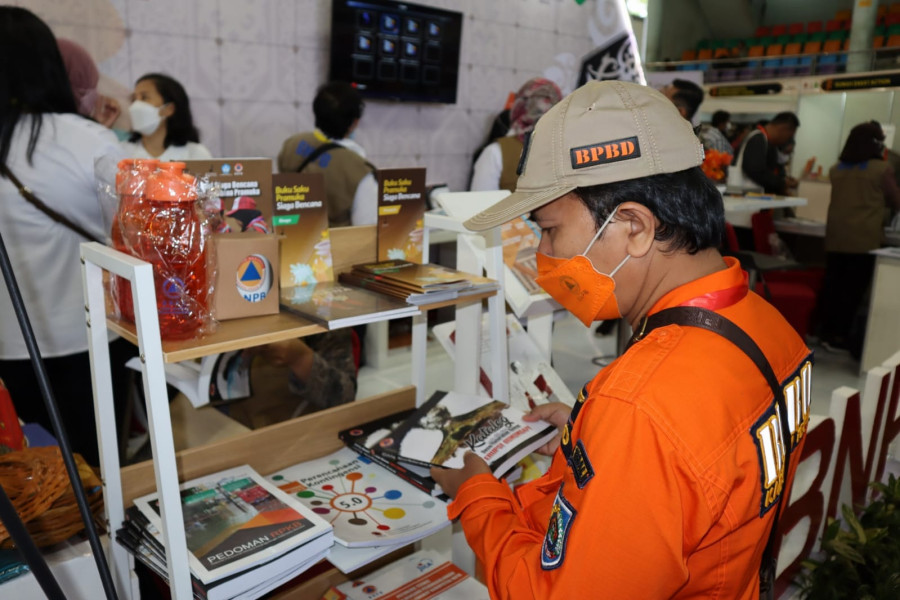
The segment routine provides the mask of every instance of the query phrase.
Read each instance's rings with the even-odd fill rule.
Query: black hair
[[[879,123],[872,121],[856,125],[850,132],[839,157],[840,161],[848,163],[861,163],[873,159],[879,159],[883,158],[885,136]]]
[[[27,160],[31,163],[42,126],[42,115],[46,113],[77,113],[77,106],[55,36],[43,21],[27,9],[11,6],[0,6],[0,165],[6,166],[14,131],[20,119],[26,114],[32,118],[26,154]]]
[[[200,143],[199,130],[194,126],[189,99],[185,90],[179,82],[168,75],[157,73],[149,73],[139,78],[136,83],[143,81],[150,81],[154,86],[166,104],[172,103],[174,107],[174,113],[166,119],[166,136],[164,140],[164,147],[174,146],[183,146],[190,142]],[[133,132],[130,137],[130,141],[137,142],[143,136],[138,132]]]
[[[671,100],[676,106],[685,110],[687,120],[692,120],[704,97],[704,93],[702,88],[692,81],[681,79],[674,79],[671,84],[677,89]]]
[[[729,122],[731,116],[729,112],[722,110],[718,110],[713,114],[712,118],[711,123],[714,127],[718,127]]]
[[[772,125],[787,125],[796,129],[800,127],[800,122],[797,116],[792,112],[780,112],[768,123]]]
[[[318,90],[313,102],[313,110],[315,118],[315,126],[331,139],[341,139],[345,138],[354,122],[361,118],[364,105],[361,95],[350,83],[336,81],[324,84]]]
[[[625,202],[633,202],[646,206],[659,221],[655,234],[655,240],[666,245],[665,252],[684,250],[691,255],[705,249],[718,247],[723,237],[725,227],[724,206],[722,197],[710,179],[705,176],[698,166],[683,171],[606,184],[578,188],[574,190],[591,212],[598,228],[617,206]]]

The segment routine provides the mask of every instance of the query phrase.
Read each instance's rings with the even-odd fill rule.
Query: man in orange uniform
[[[690,126],[663,95],[647,87],[621,82],[591,82],[575,91],[541,118],[523,154],[516,192],[465,223],[471,230],[489,229],[530,210],[543,232],[538,256],[539,284],[587,325],[596,320],[625,317],[637,333],[627,351],[586,385],[573,409],[548,404],[533,410],[531,419],[542,418],[562,427],[560,438],[544,450],[556,450],[548,474],[514,491],[491,475],[483,461],[468,453],[463,470],[433,470],[433,476],[453,499],[448,514],[460,520],[468,542],[484,566],[492,599],[638,599],[685,598],[756,599],[759,595],[759,566],[781,498],[787,495],[808,424],[811,352],[776,310],[747,288],[747,277],[734,259],[723,259],[716,249],[725,226],[722,198],[699,169],[704,153]],[[702,326],[723,317],[744,331],[761,352],[758,362],[728,337]],[[661,317],[698,308],[707,311],[698,323],[674,323]],[[762,373],[765,362],[771,366],[768,380]]]

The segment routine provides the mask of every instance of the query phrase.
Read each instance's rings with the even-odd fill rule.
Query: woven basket
[[[84,527],[58,446],[30,448],[0,456],[0,482],[13,504],[37,546],[44,547],[60,542],[81,531]],[[103,509],[101,481],[77,453],[75,457],[82,485],[85,491],[95,522]],[[11,548],[13,544],[5,528],[0,523],[0,548]]]

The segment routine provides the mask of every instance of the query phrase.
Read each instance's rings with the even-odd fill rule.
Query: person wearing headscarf
[[[821,297],[822,347],[829,351],[850,351],[857,359],[861,353],[863,332],[854,330],[855,318],[872,280],[874,269],[874,256],[869,252],[882,246],[884,232],[883,228],[890,214],[890,208],[900,209],[900,194],[891,165],[885,159],[885,135],[880,125],[873,121],[856,125],[851,131],[839,157],[839,162],[830,169],[831,197],[828,209],[825,238],[826,268]]]
[[[97,89],[100,75],[94,60],[86,50],[74,41],[63,38],[57,38],[57,43],[77,106],[78,113],[94,120],[109,129],[121,113],[119,103],[114,99],[100,94]]]
[[[482,151],[475,163],[471,186],[471,191],[480,191],[504,189],[514,191],[517,178],[517,168],[524,144],[526,134],[532,131],[538,119],[563,97],[558,86],[552,81],[542,78],[533,78],[525,83],[518,91],[510,111],[510,128],[505,136],[499,137]]]

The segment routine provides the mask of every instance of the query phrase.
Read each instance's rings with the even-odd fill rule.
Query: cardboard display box
[[[279,312],[278,298],[279,282],[278,237],[273,234],[258,234],[249,232],[238,235],[213,235],[217,267],[214,298],[214,317],[219,320],[274,314]]]

